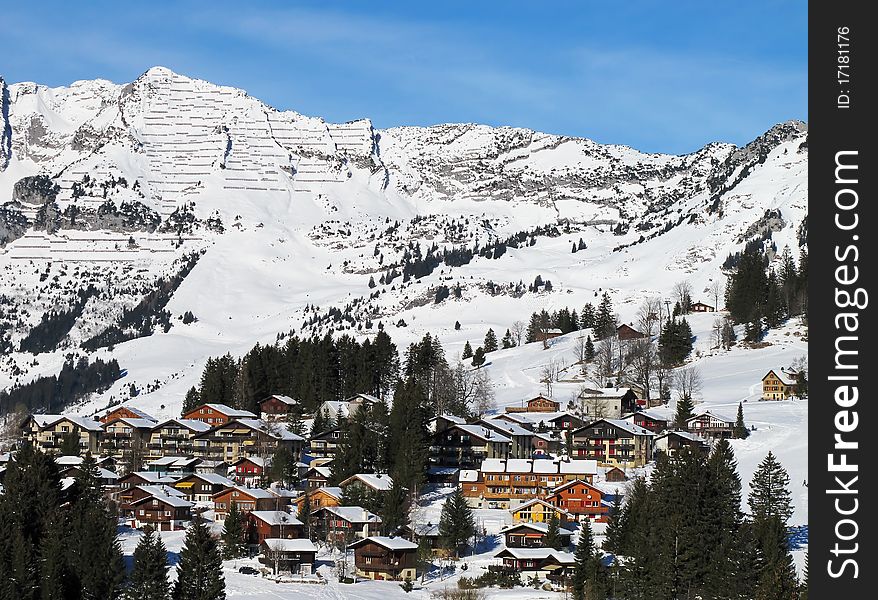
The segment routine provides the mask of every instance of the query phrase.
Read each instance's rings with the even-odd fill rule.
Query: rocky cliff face
[[[172,355],[196,365],[208,355],[226,352],[215,340],[234,338],[242,347],[296,328],[316,334],[346,330],[366,335],[378,321],[406,336],[417,329],[406,324],[433,309],[437,287],[460,283],[460,299],[488,305],[501,297],[520,301],[522,313],[533,309],[525,280],[551,271],[555,291],[577,305],[601,289],[615,289],[629,301],[686,277],[703,286],[716,274],[725,256],[755,238],[797,248],[807,213],[807,125],[797,122],[781,123],[744,147],[717,142],[686,156],[646,154],[631,148],[515,128],[457,124],[377,130],[366,119],[340,124],[273,108],[239,90],[188,78],[157,66],[125,86],[97,79],[55,89],[32,83],[0,84],[0,294],[7,306],[0,316],[0,341],[13,348],[47,312],[65,309],[76,302],[75,289],[91,284],[99,291],[76,309],[81,313],[55,353],[84,352],[79,345],[140,301],[158,278],[176,272],[175,263],[194,251],[206,251],[168,306],[195,311],[205,343],[191,341],[186,332],[169,336],[190,349],[180,354],[162,352],[155,365]],[[53,369],[53,358],[35,362],[29,354],[14,352],[0,361],[0,388]],[[136,339],[113,350],[120,357],[149,354],[154,346]],[[169,364],[148,371],[158,381],[166,381],[180,367]],[[232,336],[229,327],[249,323]]]

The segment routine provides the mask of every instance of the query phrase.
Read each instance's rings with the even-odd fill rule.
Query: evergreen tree
[[[460,325],[459,321],[455,321],[455,325],[454,326],[455,330],[459,330],[461,329],[461,325]]]
[[[60,449],[60,453],[65,456],[79,456],[80,450],[80,444],[79,446],[80,439],[79,435],[75,430],[67,433],[63,434]]]
[[[201,519],[196,517],[189,526],[179,558],[177,577],[173,587],[172,600],[226,600],[225,583],[222,571],[222,558],[216,541],[211,535],[207,526]]]
[[[686,423],[694,414],[694,404],[692,398],[688,395],[683,395],[677,400],[674,426],[678,429],[686,429]]]
[[[738,576],[735,566],[737,562],[736,547],[738,532],[742,522],[740,507],[741,499],[741,482],[737,472],[737,465],[730,445],[727,440],[721,440],[714,446],[706,466],[707,471],[706,488],[698,518],[701,531],[700,546],[707,554],[706,571],[703,576],[702,589],[706,596],[720,598],[735,588],[735,580]]]
[[[473,350],[468,340],[465,344],[463,351],[461,356],[464,360],[473,356]]]
[[[485,354],[498,350],[498,344],[496,336],[493,330],[490,327],[486,334],[483,346]]]
[[[573,600],[602,600],[606,598],[604,574],[601,567],[600,558],[595,548],[594,540],[590,522],[585,520],[580,529],[578,542],[574,555],[575,559],[574,570],[572,577]]]
[[[770,451],[759,465],[750,484],[751,491],[748,497],[748,503],[754,523],[758,526],[774,517],[780,518],[781,526],[785,526],[793,512],[791,501],[791,495],[788,487],[790,479],[787,472]]]
[[[419,487],[423,481],[428,459],[426,394],[412,376],[397,385],[392,408],[389,418],[388,448],[392,455],[391,476],[394,482],[406,488],[409,494],[416,498]]]
[[[594,360],[595,356],[595,348],[590,335],[586,338],[585,351],[585,358],[586,362],[590,362]]]
[[[133,555],[133,566],[124,595],[125,600],[170,600],[170,587],[167,576],[168,567],[166,550],[160,535],[150,527],[146,527]]]
[[[193,386],[187,392],[184,398],[182,411],[184,414],[191,411],[200,405],[200,397],[199,392],[197,388]]]
[[[739,403],[736,420],[734,427],[734,437],[737,439],[746,439],[750,434],[749,430],[746,426],[744,420],[742,404],[740,401]]]
[[[69,511],[67,523],[67,561],[72,581],[81,590],[82,598],[116,598],[121,590],[125,575],[125,569],[121,547],[117,538],[117,518],[104,499],[97,466],[91,455],[87,454],[75,479],[74,487],[76,492]]]
[[[409,524],[409,500],[410,496],[402,485],[394,481],[393,485],[386,493],[386,497],[381,498],[379,504],[379,513],[382,519],[382,527],[386,535],[394,535],[400,528]]]
[[[586,303],[583,308],[580,314],[579,324],[582,329],[593,328],[595,327],[595,311],[594,306],[590,303]]]
[[[626,526],[624,509],[621,502],[621,494],[616,494],[609,512],[609,517],[606,529],[603,547],[610,552],[617,554],[622,553],[624,531]]]
[[[597,340],[602,340],[613,335],[615,332],[616,325],[612,302],[607,292],[604,292],[596,313],[594,317],[594,332]]]
[[[508,349],[516,346],[515,341],[509,329],[507,329],[501,341],[501,345],[502,349]]]
[[[287,430],[300,436],[304,437],[307,433],[302,417],[301,410],[298,405],[292,409],[287,416],[286,423],[287,421]]]
[[[225,521],[221,537],[223,543],[222,556],[225,559],[229,559],[238,558],[244,555],[246,550],[244,536],[244,528],[245,530],[244,518],[238,507],[238,503],[233,501],[230,505],[229,512]]]
[[[472,365],[476,367],[480,367],[486,362],[485,353],[484,349],[480,345],[476,350],[472,358]]]
[[[553,548],[559,550],[563,548],[564,544],[560,532],[560,524],[557,512],[553,512],[548,524],[548,528],[544,542],[545,547]]]
[[[467,503],[466,498],[463,494],[462,488],[458,486],[445,502],[440,516],[439,527],[440,544],[446,549],[454,552],[455,556],[459,557],[466,550],[469,540],[475,535],[475,522],[472,510]]]
[[[312,510],[311,506],[310,493],[306,491],[303,498],[302,504],[297,513],[297,517],[304,525],[305,538],[313,540],[314,539],[311,524],[311,516]]]

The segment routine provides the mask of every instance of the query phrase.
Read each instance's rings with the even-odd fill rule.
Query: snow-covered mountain
[[[489,326],[499,333],[540,308],[579,307],[608,289],[623,320],[632,320],[642,298],[668,294],[676,281],[689,280],[698,300],[710,301],[705,290],[729,254],[769,232],[778,252],[787,245],[795,257],[807,234],[807,126],[799,121],[779,124],[743,148],[717,142],[686,156],[644,154],[633,149],[523,129],[465,124],[375,129],[367,119],[342,124],[275,109],[240,90],[195,80],[156,66],[125,86],[98,79],[59,88],[0,81],[0,345],[0,389],[57,372],[70,353],[116,359],[128,376],[80,409],[88,413],[126,396],[131,383],[143,391],[137,400],[159,416],[177,414],[186,389],[195,384],[208,357],[228,353],[241,356],[257,342],[274,342],[279,332],[318,333],[342,329],[359,336],[374,335],[380,322],[400,347],[428,332],[437,333],[452,356],[468,341],[479,344]],[[157,325],[153,334],[107,345],[83,343],[103,333],[157,288],[169,290],[170,329]],[[35,354],[19,348],[46,312],[74,309],[74,323],[55,346]],[[477,245],[484,255],[432,265],[423,259],[413,277],[384,280],[437,249],[465,251]],[[437,287],[460,284],[462,295],[435,302]],[[552,289],[526,290],[537,275],[552,282]],[[198,321],[185,324],[178,318],[189,310]]]

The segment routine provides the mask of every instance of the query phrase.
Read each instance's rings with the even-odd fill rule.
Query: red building
[[[602,502],[604,493],[596,487],[580,480],[576,480],[557,487],[545,500],[552,505],[565,510],[580,521],[587,519],[599,522],[605,522],[609,508]]]
[[[255,545],[261,544],[266,539],[294,539],[304,537],[304,524],[292,514],[282,511],[251,511],[247,516],[247,534],[249,543]]]
[[[233,419],[256,419],[258,416],[249,411],[236,409],[230,407],[223,404],[210,403],[201,405],[182,415],[182,419],[191,419],[201,421],[213,426],[224,424]]]
[[[623,341],[646,338],[647,335],[626,324],[623,324],[618,326],[616,330],[618,338]]]
[[[271,417],[286,416],[298,402],[289,397],[284,395],[275,394],[264,399],[259,402],[260,412],[264,415]]]

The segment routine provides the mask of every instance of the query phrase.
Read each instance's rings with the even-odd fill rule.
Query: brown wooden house
[[[309,576],[314,572],[314,566],[316,562],[317,548],[311,540],[305,539],[268,538],[261,541],[259,548],[260,552],[259,562],[271,569],[275,575],[284,572]]]
[[[108,423],[114,420],[123,418],[138,419],[145,419],[156,422],[155,418],[141,410],[128,406],[121,406],[121,405],[109,410],[98,420],[103,423]]]
[[[504,536],[506,546],[510,548],[541,548],[545,547],[545,540],[550,526],[546,523],[519,522],[501,529],[500,533]],[[574,532],[560,526],[558,533],[565,548],[569,546]]]
[[[690,311],[695,312],[715,312],[715,308],[713,306],[700,302],[691,303],[690,307]]]
[[[402,538],[395,537],[373,536],[351,543],[348,548],[353,549],[357,575],[361,577],[376,580],[383,580],[402,581],[406,579],[413,581],[417,578],[417,544]]]
[[[312,525],[322,539],[331,544],[344,544],[356,539],[369,537],[380,533],[382,521],[381,517],[359,506],[331,506],[318,509],[312,513]]]
[[[588,520],[596,522],[605,522],[607,518],[608,508],[602,501],[605,494],[595,486],[583,481],[577,480],[562,485],[556,488],[545,500],[551,504],[565,510],[579,521]]]
[[[615,466],[608,469],[605,474],[605,480],[608,482],[623,482],[628,480],[628,478],[624,471],[618,467]]]
[[[224,424],[233,419],[254,419],[258,416],[249,411],[236,409],[223,404],[209,403],[200,405],[187,412],[182,415],[182,419],[190,419],[202,421],[212,426],[220,425]]]
[[[300,538],[304,536],[304,524],[290,513],[283,511],[263,511],[255,510],[247,514],[247,532],[248,542],[252,545],[259,545],[267,538],[289,539]]]
[[[308,497],[312,512],[319,508],[329,506],[339,506],[343,493],[340,487],[333,486],[326,486],[310,490],[306,493]],[[305,493],[297,498],[292,503],[296,505],[298,511],[301,511],[304,503]]]
[[[172,485],[184,493],[187,499],[193,502],[211,502],[214,494],[226,489],[234,486],[234,482],[223,476],[212,473],[191,473],[181,478]]]
[[[668,427],[668,417],[661,413],[648,410],[639,410],[625,418],[638,426],[658,434],[664,432]]]
[[[179,497],[155,494],[145,496],[133,502],[129,505],[132,517],[132,526],[138,528],[149,524],[156,529],[165,531],[185,528],[187,522],[191,520],[191,511],[192,503]]]
[[[284,395],[276,394],[259,401],[260,412],[264,417],[273,418],[278,418],[286,416],[297,404],[296,400]]]
[[[235,486],[213,494],[215,520],[224,521],[233,503],[237,504],[238,510],[244,513],[248,513],[255,510],[280,510],[287,506],[286,500],[267,490],[256,488],[246,488]]]
[[[623,341],[647,338],[647,334],[641,332],[635,329],[631,326],[623,323],[616,328],[616,332],[619,340]]]

